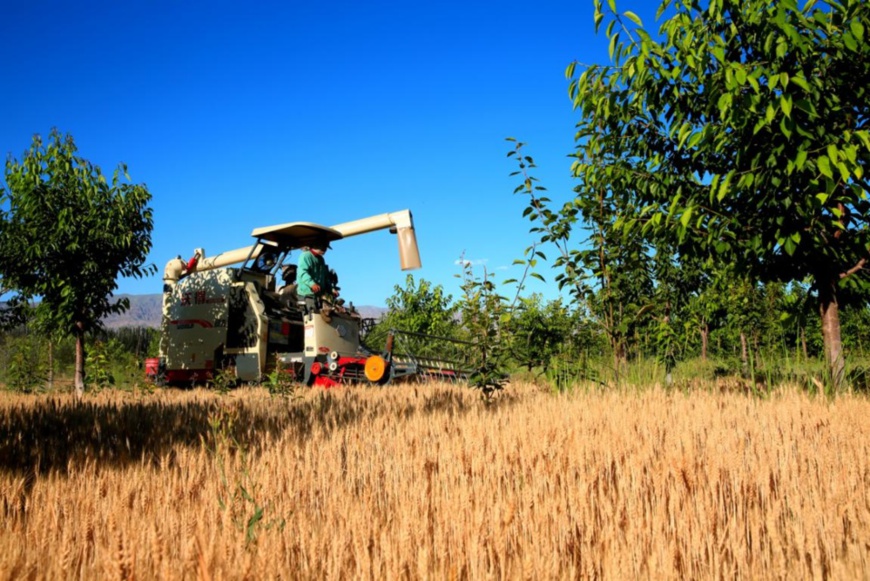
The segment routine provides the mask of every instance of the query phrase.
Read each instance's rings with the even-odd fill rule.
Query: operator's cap
[[[315,241],[310,243],[309,247],[312,248],[324,250],[331,249],[331,244],[327,241],[321,240],[319,241]]]

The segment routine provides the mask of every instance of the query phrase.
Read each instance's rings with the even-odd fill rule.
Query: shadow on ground
[[[158,463],[168,455],[173,455],[182,447],[213,446],[216,438],[232,441],[238,449],[254,451],[278,438],[305,439],[314,428],[327,433],[366,419],[388,414],[400,421],[418,414],[463,414],[482,405],[468,388],[430,391],[421,387],[400,396],[364,390],[349,390],[340,395],[324,392],[302,398],[261,398],[250,401],[243,397],[222,397],[216,394],[190,401],[174,401],[170,395],[158,399],[108,402],[76,401],[71,399],[22,396],[15,404],[0,410],[0,471],[31,476],[55,471],[61,473],[91,463],[103,468],[120,467],[133,462]]]

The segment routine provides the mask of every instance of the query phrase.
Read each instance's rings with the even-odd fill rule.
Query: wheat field
[[[857,579],[870,577],[870,404],[863,397],[811,398],[789,388],[765,398],[703,390],[686,393],[649,389],[551,395],[529,385],[512,385],[492,403],[484,403],[471,389],[447,384],[309,391],[297,397],[273,397],[264,389],[241,389],[224,396],[203,390],[99,394],[84,397],[0,394],[0,579],[731,579],[784,578]]]

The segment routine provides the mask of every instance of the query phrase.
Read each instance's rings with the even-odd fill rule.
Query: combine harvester
[[[252,235],[256,240],[253,245],[209,257],[199,248],[186,264],[180,256],[167,262],[164,274],[163,311],[159,357],[146,360],[146,375],[158,385],[210,382],[217,373],[231,373],[238,382],[257,382],[278,368],[305,385],[332,386],[348,382],[384,384],[404,376],[453,380],[465,378],[470,371],[466,362],[471,344],[391,330],[382,353],[373,353],[361,343],[361,333],[371,328],[375,321],[362,318],[353,307],[317,308],[309,312],[293,293],[278,293],[276,280],[291,252],[319,241],[330,242],[387,228],[397,236],[402,270],[413,270],[421,266],[411,212],[403,210],[328,227],[307,222],[296,222],[254,229]],[[394,348],[398,344],[426,345],[421,355]],[[444,355],[452,350],[454,354],[447,361]]]

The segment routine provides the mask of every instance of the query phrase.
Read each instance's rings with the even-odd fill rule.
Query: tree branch
[[[862,270],[867,262],[867,257],[860,259],[857,264],[848,270],[840,274],[840,279],[846,278]]]

